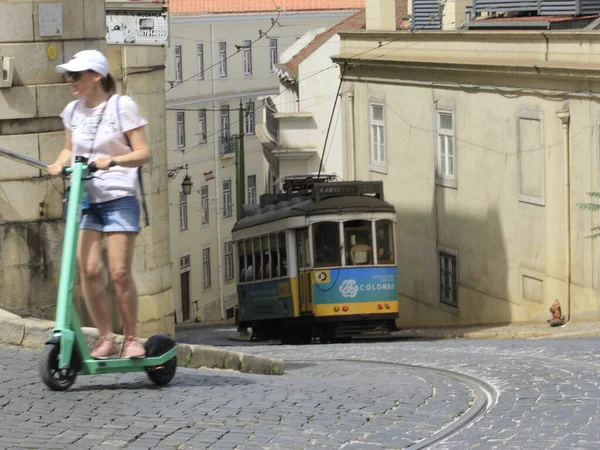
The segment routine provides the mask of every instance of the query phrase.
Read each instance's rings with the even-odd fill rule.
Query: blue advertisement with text
[[[397,299],[397,276],[396,267],[387,267],[380,267],[348,268],[314,271],[314,277],[315,283],[313,287],[315,304],[326,304],[377,301],[392,301]]]

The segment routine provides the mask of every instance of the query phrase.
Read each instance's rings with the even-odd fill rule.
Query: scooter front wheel
[[[150,367],[146,369],[146,371],[149,377],[156,385],[163,386],[169,383],[173,378],[176,372],[177,366],[177,358],[175,357],[165,362],[161,367]],[[154,335],[148,339],[144,345],[147,357],[157,357],[165,353],[175,347],[176,343],[166,335]]]
[[[73,366],[65,369],[59,369],[59,362],[60,346],[57,344],[46,344],[42,352],[38,365],[40,375],[44,383],[51,389],[57,391],[65,391],[74,383],[77,375],[77,372]]]

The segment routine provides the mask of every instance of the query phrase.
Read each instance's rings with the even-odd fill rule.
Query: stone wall
[[[63,146],[64,131],[59,114],[67,103],[73,99],[69,85],[54,71],[56,65],[69,60],[75,52],[85,49],[97,49],[106,53],[104,0],[68,0],[36,1],[15,0],[0,3],[0,56],[14,58],[15,69],[12,87],[0,89],[0,147],[49,163],[53,162]],[[64,226],[61,220],[63,183],[62,179],[48,179],[40,170],[7,160],[0,160],[0,307],[19,314],[53,319],[56,300]],[[173,333],[174,322],[170,278],[166,161],[164,109],[164,76],[161,68],[155,68],[148,74],[124,78],[123,92],[133,96],[150,122],[149,135],[153,153],[153,162],[145,170],[146,190],[152,225],[142,232],[136,247],[136,261],[134,270],[140,296],[140,334]],[[111,68],[114,77],[121,79],[126,68],[144,66],[149,60],[143,56],[150,54],[163,65],[163,48],[144,49],[138,47],[130,50],[117,48],[110,51],[123,53]],[[40,18],[40,7],[62,8],[57,20],[48,23],[47,16]],[[75,300],[85,325],[90,323],[81,305],[81,296],[76,288]],[[110,295],[115,332],[121,329],[114,308],[114,298]],[[56,34],[49,37],[41,36],[45,31]]]

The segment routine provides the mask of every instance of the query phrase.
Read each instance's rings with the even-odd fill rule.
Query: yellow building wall
[[[600,66],[590,64],[590,54],[599,52],[598,39],[581,37],[577,46],[573,36],[558,37],[546,48],[539,34],[508,33],[503,37],[483,35],[457,39],[455,34],[423,33],[418,37],[398,32],[391,45],[372,54],[379,66],[363,63],[352,70],[345,87],[354,91],[354,103],[357,180],[384,180],[386,199],[397,208],[398,273],[401,304],[399,326],[455,325],[534,321],[542,322],[551,317],[548,309],[556,298],[573,320],[597,320],[600,316],[598,289],[598,244],[585,238],[598,221],[592,213],[579,209],[576,204],[590,200],[585,193],[598,189],[598,127],[600,114],[598,86],[570,68],[584,66],[598,78]],[[526,203],[519,194],[518,120],[520,111],[533,111],[543,117],[543,167],[543,204]],[[456,187],[444,187],[435,182],[436,108],[451,108],[454,112]],[[567,107],[570,112],[571,292],[570,312],[565,292],[566,254],[565,163],[563,129],[556,112]],[[384,103],[387,170],[377,170],[371,165],[369,102]],[[440,303],[440,250],[458,254],[458,308]],[[344,57],[364,51],[376,37],[348,33],[341,50]],[[534,64],[554,66],[541,76],[535,73]],[[512,74],[502,66],[521,65],[521,74]],[[434,61],[439,67],[427,66]]]

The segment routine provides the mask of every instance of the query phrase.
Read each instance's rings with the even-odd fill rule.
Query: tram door
[[[300,303],[300,314],[307,314],[312,312],[312,298],[313,294],[312,290],[310,261],[309,244],[309,237],[308,230],[299,230],[296,235],[297,243],[299,289]]]

